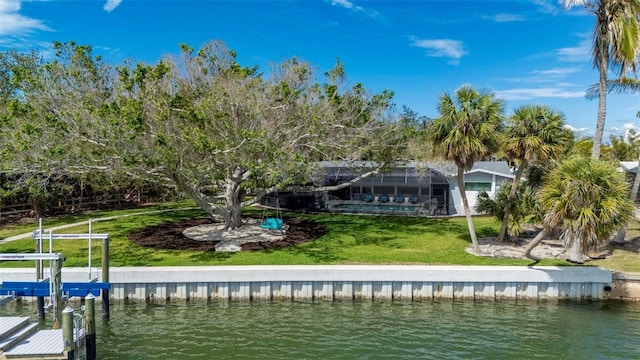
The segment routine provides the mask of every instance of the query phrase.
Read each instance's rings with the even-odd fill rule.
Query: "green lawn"
[[[278,250],[268,251],[228,253],[159,250],[142,247],[129,242],[126,235],[138,229],[168,221],[205,217],[201,210],[189,209],[137,215],[106,221],[95,222],[92,229],[96,233],[109,233],[111,266],[174,266],[197,265],[275,265],[298,264],[449,264],[472,265],[532,265],[531,260],[496,259],[472,256],[465,251],[470,242],[465,218],[436,218],[389,216],[364,216],[333,214],[295,214],[301,217],[310,218],[326,224],[329,229],[328,234],[313,242]],[[44,220],[44,228],[100,217],[139,213],[143,211],[177,209],[193,206],[189,201],[116,211],[112,211]],[[61,252],[66,259],[65,266],[87,266],[88,240],[56,240],[54,244],[54,251]],[[32,252],[35,246],[31,238],[0,244],[0,252],[6,253],[19,252]],[[486,217],[477,217],[475,223],[478,237],[497,235],[498,226],[493,219]],[[33,231],[38,223],[6,226],[0,228],[0,238]],[[98,267],[101,260],[101,241],[94,241],[92,249],[92,263]],[[87,224],[58,231],[58,233],[85,233],[88,229]],[[563,260],[545,260],[539,265],[567,265]],[[1,266],[25,267],[32,265],[22,262],[4,262]]]

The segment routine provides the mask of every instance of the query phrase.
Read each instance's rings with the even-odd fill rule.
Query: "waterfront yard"
[[[327,227],[328,232],[314,241],[280,249],[231,253],[209,251],[161,250],[137,245],[129,240],[129,234],[154,225],[207,217],[202,211],[193,208],[190,202],[148,206],[139,208],[48,219],[44,219],[44,229],[85,220],[124,215],[128,216],[93,223],[93,233],[109,233],[111,266],[171,266],[206,265],[367,264],[448,264],[471,265],[532,265],[532,260],[514,259],[501,259],[474,256],[464,251],[470,244],[465,218],[436,218],[393,216],[367,216],[336,214],[285,214],[322,223]],[[598,265],[621,271],[640,271],[639,259],[636,242],[632,241],[625,248],[613,248],[608,259],[588,262],[589,265]],[[54,240],[54,251],[63,253],[66,259],[65,266],[87,266],[88,240]],[[0,239],[33,231],[37,228],[37,221],[6,225],[0,227]],[[0,252],[6,253],[21,252],[31,252],[35,249],[34,239],[27,238],[0,244]],[[490,217],[475,217],[475,226],[479,238],[495,236],[499,226]],[[92,260],[95,265],[100,264],[101,241],[93,241]],[[54,233],[87,233],[87,224],[56,231]],[[546,259],[539,265],[569,265],[561,259]],[[627,238],[636,238],[640,232],[639,224],[633,224]],[[8,262],[0,265],[18,267],[32,266],[16,262]],[[247,213],[260,217],[261,211],[250,209]],[[181,210],[157,212],[157,210],[177,209]],[[45,250],[49,245],[45,240]]]

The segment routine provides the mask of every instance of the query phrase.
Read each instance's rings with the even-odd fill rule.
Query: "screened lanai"
[[[437,170],[433,167],[420,166],[419,164],[410,163],[405,165],[397,166],[386,173],[365,178],[345,188],[327,193],[327,199],[330,210],[341,211],[358,210],[358,212],[401,212],[421,212],[432,215],[447,214],[450,200],[449,191],[449,178],[443,173],[443,169]],[[325,164],[325,185],[336,185],[347,182],[357,177],[359,174],[349,167],[338,164]],[[364,168],[358,168],[359,172]]]

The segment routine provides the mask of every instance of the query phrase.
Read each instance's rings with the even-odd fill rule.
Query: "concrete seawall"
[[[640,301],[640,273],[630,273],[614,272],[612,275],[612,289],[609,295],[612,298],[631,301]]]
[[[612,284],[612,271],[595,267],[531,267],[509,266],[422,266],[334,265],[330,266],[225,266],[195,267],[119,267],[110,269],[111,299],[118,300],[163,302],[168,301],[224,301],[365,299],[376,300],[493,299],[538,300],[542,299],[599,300],[609,298]],[[35,269],[0,269],[0,281],[35,281]],[[62,282],[89,281],[88,268],[63,268]],[[91,275],[100,279],[101,275],[94,270]]]

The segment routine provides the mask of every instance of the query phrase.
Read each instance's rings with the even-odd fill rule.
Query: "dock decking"
[[[0,317],[0,359],[11,359],[20,360],[35,359],[66,360],[68,357],[64,349],[62,329],[52,330],[37,330],[38,325],[34,323],[30,323],[28,317]]]

